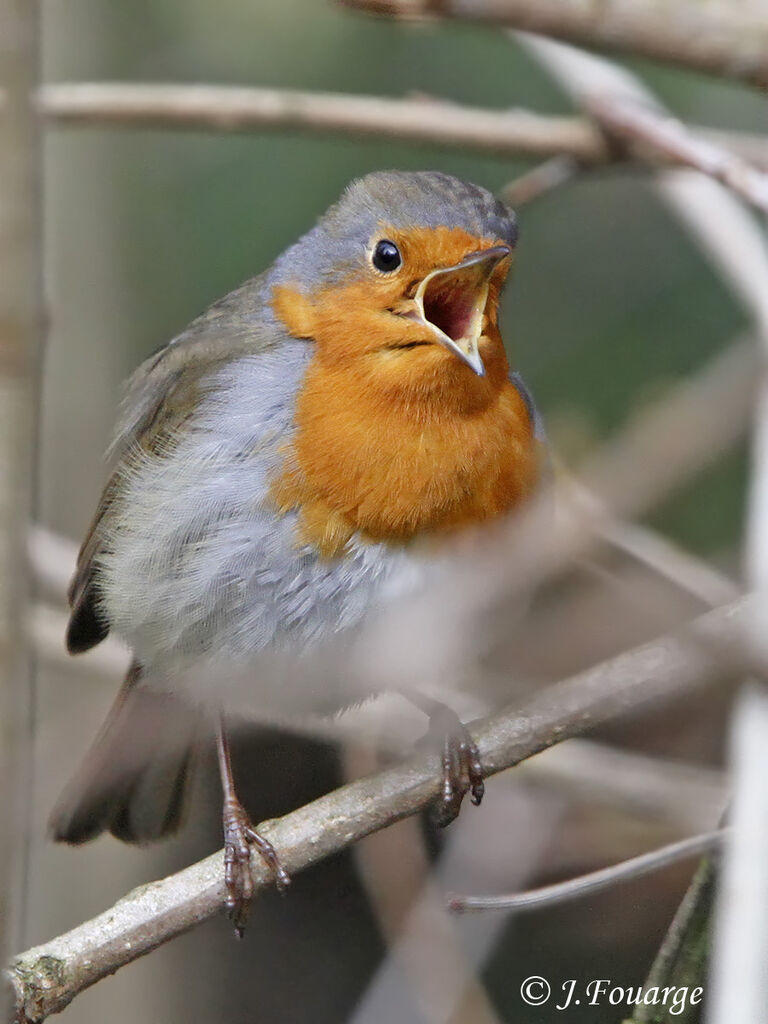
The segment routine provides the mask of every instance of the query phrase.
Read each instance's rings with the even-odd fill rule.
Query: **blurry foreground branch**
[[[561,741],[627,713],[684,697],[740,668],[744,636],[754,610],[751,596],[695,619],[681,635],[670,635],[630,651],[548,688],[540,697],[523,708],[513,707],[480,723],[473,729],[487,774],[494,774]],[[110,910],[49,943],[23,953],[11,964],[9,972],[17,993],[20,1021],[36,1022],[65,1007],[79,991],[219,911],[225,905],[221,851],[175,875],[133,891]],[[344,787],[260,829],[277,848],[284,866],[292,873],[344,848],[364,836],[425,807],[437,795],[440,785],[438,756],[417,757],[403,765]],[[257,890],[271,884],[267,870],[258,858],[253,863],[254,883]]]

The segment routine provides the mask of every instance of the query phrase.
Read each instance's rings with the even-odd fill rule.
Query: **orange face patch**
[[[427,327],[394,313],[412,297],[420,281],[435,268],[453,266],[474,251],[490,247],[496,240],[473,237],[459,228],[413,229],[406,232],[385,228],[378,237],[391,239],[402,252],[402,265],[395,273],[381,274],[373,270],[310,295],[288,286],[276,287],[272,302],[276,313],[293,336],[312,338],[317,346],[296,402],[296,430],[280,479],[274,482],[273,495],[281,509],[299,508],[302,539],[330,556],[339,554],[355,532],[374,541],[404,542],[420,535],[450,530],[496,516],[518,504],[533,489],[537,474],[536,446],[524,401],[508,377],[509,370],[497,324],[497,303],[506,265],[494,271],[484,316],[480,352],[486,372],[481,378],[436,340]]]

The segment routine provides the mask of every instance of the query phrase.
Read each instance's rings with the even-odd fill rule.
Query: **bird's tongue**
[[[476,326],[473,322],[480,311],[478,307],[481,300],[488,272],[484,267],[470,266],[465,268],[436,273],[427,280],[422,297],[424,318],[456,342],[468,337]]]
[[[423,299],[424,317],[454,341],[459,341],[468,335],[477,297],[475,289],[467,286],[468,282],[456,281],[449,275],[441,275],[432,280],[427,287]]]

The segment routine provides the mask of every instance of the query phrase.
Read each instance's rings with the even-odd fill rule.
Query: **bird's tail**
[[[116,700],[84,761],[60,797],[50,817],[49,828],[54,839],[73,844],[83,843],[106,831],[127,842],[143,843],[158,839],[176,830],[181,823],[185,792],[189,779],[200,715],[169,696],[153,692],[140,686],[141,668],[135,663],[130,669]]]

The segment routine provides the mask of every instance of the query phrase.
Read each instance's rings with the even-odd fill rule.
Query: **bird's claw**
[[[441,827],[447,826],[458,816],[464,796],[470,793],[472,803],[477,806],[481,803],[485,791],[483,770],[477,746],[467,728],[452,711],[447,709],[438,716],[442,727],[442,783],[441,794],[434,806],[433,813],[436,823]],[[433,719],[432,728],[438,727],[438,723]]]
[[[282,892],[290,883],[290,877],[282,866],[273,845],[253,828],[242,805],[238,802],[226,802],[223,813],[224,851],[224,873],[226,892],[226,907],[239,939],[243,937],[253,895],[253,882],[250,863],[251,847],[255,848],[274,875],[277,888]]]

